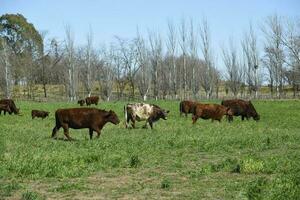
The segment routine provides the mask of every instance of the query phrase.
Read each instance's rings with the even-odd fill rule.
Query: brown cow
[[[197,102],[187,100],[185,101],[181,101],[180,104],[179,108],[180,112],[180,115],[181,117],[183,112],[184,113],[186,118],[187,116],[187,114],[195,112],[194,111],[195,107],[197,104]]]
[[[87,106],[90,106],[92,104],[98,105],[99,99],[99,97],[97,96],[92,96],[90,97],[86,97],[85,101],[86,101]]]
[[[14,113],[15,114],[19,114],[19,110],[21,110],[17,108],[13,100],[11,99],[1,99],[0,102],[0,104],[4,104],[8,105],[11,111],[11,112],[8,113],[10,114]],[[6,111],[4,111],[4,114],[6,114]]]
[[[9,105],[5,104],[0,104],[0,116],[3,110],[4,111],[4,115],[7,113],[5,112],[12,113],[10,108]]]
[[[169,112],[163,109],[158,106],[153,104],[140,103],[136,103],[132,104],[127,104],[124,108],[125,120],[125,124],[126,128],[128,128],[128,124],[130,120],[132,123],[132,127],[135,128],[135,121],[146,121],[145,126],[144,124],[143,128],[147,128],[147,124],[148,122],[152,130],[153,128],[153,123],[157,121],[161,118],[165,120],[167,119],[167,116]]]
[[[31,115],[33,120],[35,117],[36,117],[44,119],[45,118],[49,116],[49,112],[45,111],[37,110],[32,110]]]
[[[73,108],[69,109],[58,109],[55,113],[56,124],[52,132],[52,138],[55,138],[57,132],[61,126],[64,130],[64,134],[67,138],[68,140],[72,140],[72,139],[69,135],[69,128],[77,129],[88,128],[89,130],[90,139],[92,139],[93,134],[93,130],[97,132],[97,137],[99,138],[102,129],[104,125],[108,122],[110,122],[116,125],[120,122],[118,117],[115,112],[111,111],[107,111],[94,108]]]
[[[234,99],[230,100],[224,100],[220,103],[223,105],[231,108],[232,111],[234,116],[241,116],[241,118],[243,121],[245,117],[247,120],[252,117],[254,120],[258,121],[260,118],[259,114],[256,111],[251,101],[247,101],[240,99]],[[229,116],[227,119],[229,120],[227,121],[233,121],[233,116]]]
[[[200,104],[200,103],[196,105],[193,115],[192,119],[193,121],[193,125],[197,120],[198,118],[207,119],[212,119],[212,123],[214,120],[218,120],[220,122],[222,118],[225,115],[230,116],[234,115],[233,114],[230,108],[228,107],[216,104]]]
[[[81,105],[79,106],[83,106],[85,104],[85,100],[83,99],[80,100],[79,99],[77,103]]]

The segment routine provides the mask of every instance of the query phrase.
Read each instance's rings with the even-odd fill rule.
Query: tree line
[[[33,24],[29,23],[25,17],[20,14],[5,14],[0,17],[0,86],[4,96],[8,98],[13,96],[13,88],[21,84],[26,90],[29,98],[33,98],[35,94],[35,85],[42,85],[43,95],[46,99],[49,95],[48,90],[51,85],[60,85],[64,86],[66,96],[72,101],[80,97],[79,91],[83,89],[88,96],[92,94],[99,95],[106,100],[111,100],[114,93],[117,99],[138,97],[144,100],[151,98],[157,99],[218,98],[222,87],[227,94],[235,97],[244,96],[259,98],[260,87],[267,86],[269,94],[273,97],[282,98],[284,94],[285,88],[292,88],[294,98],[298,95],[300,88],[300,20],[274,15],[267,17],[259,24],[259,28],[255,29],[251,23],[239,42],[230,37],[227,43],[219,46],[221,54],[217,56],[217,50],[213,47],[210,27],[207,19],[203,18],[200,23],[184,18],[177,24],[171,21],[167,21],[167,32],[164,36],[160,31],[147,30],[147,34],[142,34],[138,28],[135,37],[129,40],[115,35],[114,42],[94,48],[94,33],[91,28],[87,32],[85,46],[75,46],[74,33],[69,25],[65,26],[65,38],[61,41],[54,38],[47,38],[47,33],[37,31]],[[95,87],[100,89],[96,92]]]

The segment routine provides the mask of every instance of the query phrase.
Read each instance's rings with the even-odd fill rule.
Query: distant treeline
[[[259,94],[262,86],[268,87],[267,93],[272,97],[281,98],[285,97],[286,88],[292,88],[293,97],[299,97],[300,83],[300,20],[275,15],[264,18],[256,32],[251,23],[240,41],[229,39],[228,44],[221,47],[221,55],[216,56],[217,50],[212,47],[211,31],[207,20],[203,18],[199,24],[191,20],[182,19],[180,23],[167,22],[168,31],[165,35],[158,31],[149,30],[147,34],[143,36],[138,29],[135,37],[129,40],[118,36],[113,43],[94,48],[92,30],[87,31],[86,46],[75,46],[74,35],[70,26],[65,26],[65,38],[62,42],[52,38],[47,39],[46,34],[37,31],[32,23],[27,22],[26,18],[20,14],[5,14],[0,17],[0,87],[4,96],[8,98],[20,95],[14,92],[16,87],[22,87],[28,98],[33,98],[37,96],[36,85],[42,85],[42,92],[44,99],[51,97],[51,85],[62,85],[64,89],[62,95],[72,101],[84,95],[96,94],[107,100],[114,99],[134,98],[138,97],[146,101],[148,97],[156,99],[171,98],[178,99],[203,97],[208,98],[219,98],[220,88],[228,95],[236,96],[246,96],[252,98],[258,98],[266,94],[265,89],[263,95]],[[217,63],[223,63],[225,67],[223,71]],[[258,40],[257,34],[263,36],[263,40]],[[263,45],[263,50],[257,47]]]

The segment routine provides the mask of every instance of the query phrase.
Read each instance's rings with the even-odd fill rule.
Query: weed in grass
[[[171,185],[170,181],[167,179],[163,179],[161,182],[161,186],[159,186],[163,189],[169,189]]]
[[[135,168],[139,166],[141,163],[140,159],[139,159],[138,155],[132,155],[130,158],[129,164],[131,168]]]
[[[0,196],[11,196],[13,192],[21,188],[21,187],[16,181],[12,181],[11,183],[1,185],[0,188]]]
[[[255,159],[251,158],[247,158],[242,161],[242,170],[240,170],[244,173],[251,174],[260,173],[264,172],[264,165],[263,161],[262,161]]]
[[[246,195],[249,200],[254,200],[262,199],[263,192],[266,186],[267,182],[268,181],[264,178],[260,177],[256,179],[255,180],[250,182],[247,186],[247,188]]]
[[[42,200],[46,199],[46,198],[35,192],[29,191],[27,191],[23,193],[22,196],[21,200]]]

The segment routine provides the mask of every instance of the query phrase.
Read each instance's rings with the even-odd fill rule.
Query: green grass
[[[220,123],[207,120],[198,120],[196,124],[192,125],[191,116],[179,118],[178,106],[179,102],[171,101],[154,102],[162,107],[171,110],[167,121],[161,120],[154,124],[154,130],[148,129],[142,129],[143,122],[137,123],[137,129],[124,129],[123,107],[125,102],[102,103],[97,107],[116,111],[121,121],[120,125],[106,124],[99,139],[89,140],[87,129],[75,130],[70,128],[70,135],[77,141],[52,140],[50,136],[54,125],[54,111],[58,108],[77,107],[76,103],[52,103],[16,102],[17,106],[21,108],[21,116],[10,115],[0,116],[0,199],[10,198],[37,199],[49,198],[64,199],[85,199],[96,197],[104,199],[118,198],[133,199],[157,198],[178,199],[295,199],[300,197],[300,101],[253,101],[262,119],[258,122],[251,120],[242,122],[239,118],[235,118],[233,123],[227,123],[225,119]],[[49,118],[32,120],[30,114],[32,109],[40,109],[50,111]],[[63,139],[63,133],[61,129],[58,134],[59,138]]]

